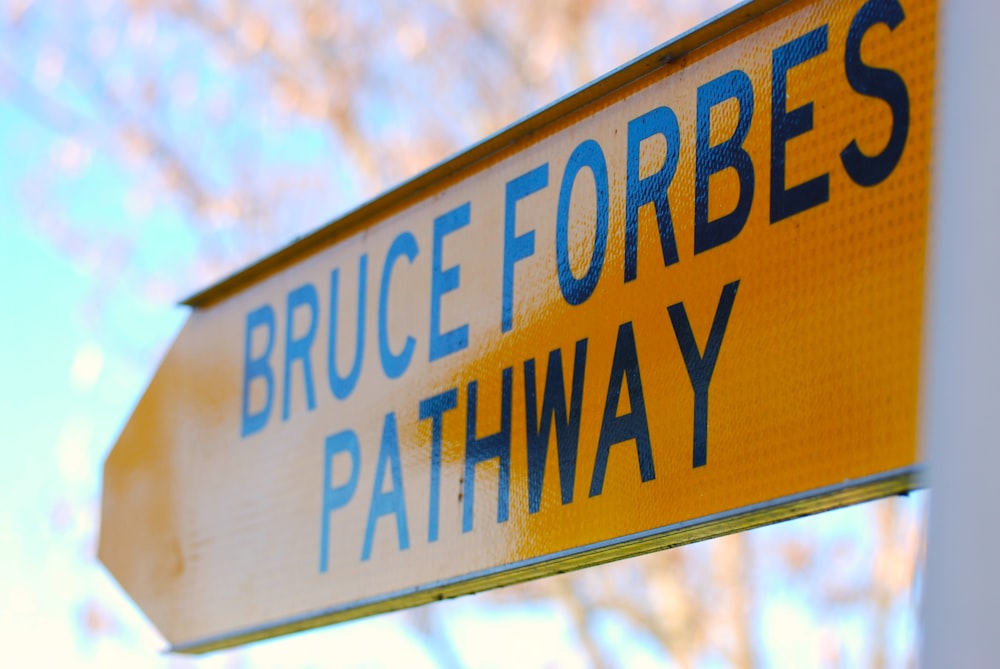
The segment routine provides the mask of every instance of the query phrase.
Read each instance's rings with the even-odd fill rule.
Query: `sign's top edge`
[[[281,269],[327,242],[333,236],[373,218],[428,189],[445,177],[475,165],[564,115],[593,102],[640,79],[670,62],[698,49],[752,20],[790,1],[786,0],[745,0],[718,15],[703,22],[661,45],[489,136],[465,150],[446,159],[326,224],[181,301],[182,305],[198,308],[204,308]]]

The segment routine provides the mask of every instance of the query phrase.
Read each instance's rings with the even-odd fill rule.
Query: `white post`
[[[1000,334],[1000,27],[1000,4],[994,0],[940,0],[936,130],[929,257],[927,328],[924,368],[923,441],[929,465],[930,507],[927,572],[922,608],[924,645],[921,665],[926,669],[1000,667]]]

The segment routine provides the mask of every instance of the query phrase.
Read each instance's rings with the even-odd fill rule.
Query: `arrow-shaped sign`
[[[190,300],[193,312],[106,460],[100,558],[177,651],[201,651],[541,576],[908,489],[913,484],[933,82],[934,0],[794,0],[746,4],[609,76]]]

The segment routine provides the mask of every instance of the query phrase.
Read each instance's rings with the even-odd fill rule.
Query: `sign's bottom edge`
[[[570,549],[432,583],[413,589],[403,590],[230,633],[172,645],[167,649],[167,653],[200,654],[358,618],[402,609],[580,569],[713,538],[898,494],[906,494],[925,486],[924,469],[919,464],[891,471],[747,506],[622,537]]]

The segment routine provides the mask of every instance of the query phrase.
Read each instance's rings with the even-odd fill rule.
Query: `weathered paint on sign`
[[[909,489],[917,465],[916,426],[936,17],[934,0],[795,0],[751,3],[628,66],[201,295],[106,463],[100,558],[177,651],[201,651],[575,568]]]

